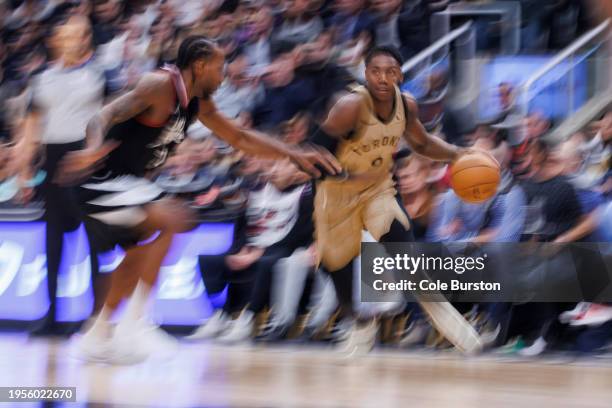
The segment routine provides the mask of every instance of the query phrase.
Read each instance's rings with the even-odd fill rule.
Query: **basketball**
[[[494,158],[486,154],[477,152],[464,155],[451,165],[451,185],[456,194],[464,201],[470,203],[480,203],[489,199],[494,196],[500,181],[500,166]]]

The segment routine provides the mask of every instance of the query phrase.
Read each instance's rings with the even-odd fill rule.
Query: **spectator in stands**
[[[522,190],[514,183],[513,178],[508,169],[510,151],[506,143],[495,136],[491,138],[480,138],[475,145],[492,151],[502,166],[502,180],[495,197],[482,204],[472,204],[461,201],[452,190],[447,191],[442,197],[432,216],[432,224],[427,234],[429,241],[440,242],[464,241],[481,242],[507,242],[518,241],[522,231],[522,221],[524,217],[525,196]]]
[[[413,223],[413,231],[416,241],[424,241],[427,230],[430,224],[430,217],[435,204],[436,194],[432,185],[428,182],[431,166],[431,162],[417,155],[412,154],[407,157],[399,160],[397,163],[396,177],[402,202]]]
[[[116,0],[92,0],[92,14],[91,18],[93,25],[93,42],[96,47],[109,43],[117,37],[122,31],[120,27],[123,8],[123,2]]]
[[[251,112],[259,102],[263,99],[264,95],[263,87],[259,85],[257,79],[250,76],[248,68],[248,59],[246,55],[240,55],[228,64],[226,78],[213,97],[217,107],[223,114],[230,118],[236,118],[241,114],[247,114]]]
[[[250,246],[247,231],[248,220],[246,212],[242,212],[234,224],[234,239],[231,247],[225,255],[203,255],[199,257],[200,270],[209,298],[213,299],[220,296],[227,287],[226,301],[219,309],[214,312],[213,316],[201,325],[188,339],[197,340],[217,337],[222,334],[229,328],[231,320],[241,313],[248,304],[253,286],[254,276],[252,265],[263,255],[263,250]],[[260,159],[245,157],[239,174],[246,178],[247,194],[260,190],[265,182],[261,179],[269,162]]]
[[[252,75],[257,76],[263,72],[271,60],[270,49],[270,45],[274,20],[272,9],[268,6],[260,1],[252,1],[247,4],[247,39],[244,45],[244,54],[247,56],[250,69]]]
[[[395,175],[400,195],[405,209],[410,216],[412,229],[414,237],[417,242],[424,242],[437,196],[434,185],[430,183],[430,172],[432,164],[429,160],[410,153],[408,156],[397,160]],[[401,326],[397,329],[401,332],[399,342],[400,347],[409,347],[424,341],[430,329],[422,311],[417,303],[408,303],[404,312],[405,318],[400,320]]]
[[[223,320],[228,321],[221,315],[216,315],[214,319],[196,332],[192,338],[202,338],[204,332],[207,336],[211,330],[208,326],[217,327],[219,323],[228,329],[223,332],[215,331],[219,341],[229,343],[241,342],[250,338],[255,328],[255,317],[269,307],[274,265],[281,259],[290,256],[296,249],[307,247],[311,244],[313,231],[312,222],[313,194],[308,175],[298,171],[293,164],[282,162],[273,164],[272,170],[268,166],[267,183],[260,189],[250,193],[247,215],[246,242],[238,252],[224,257],[225,267],[220,268],[231,274],[238,273],[252,277],[253,286],[248,297],[248,307],[229,325],[224,325]],[[208,263],[203,267],[220,266],[210,264],[211,257],[201,257]]]
[[[529,179],[521,182],[527,197],[527,213],[523,238],[542,242],[563,243],[574,242],[584,237],[590,228],[590,221],[584,214],[576,190],[563,174],[565,164],[555,152],[554,145],[543,138],[537,138],[529,150],[530,164],[533,170]],[[522,334],[528,346],[519,352],[524,356],[533,356],[541,354],[555,337],[558,331],[555,323],[558,316],[568,306],[555,303],[529,303],[515,308],[514,328],[509,332]]]
[[[25,24],[42,21],[52,13],[55,6],[54,2],[37,0],[25,0],[11,13],[6,22],[7,26],[13,29],[20,29]]]
[[[297,44],[309,42],[315,40],[323,30],[323,23],[317,12],[323,1],[301,0],[285,0],[285,10],[282,17],[282,22],[274,29],[273,37],[275,41],[285,41]]]
[[[370,39],[374,38],[375,24],[375,18],[365,7],[365,0],[334,0],[333,4],[335,12],[328,25],[334,28],[335,32],[335,44],[346,44],[360,37],[361,34],[366,33]]]
[[[288,42],[273,43],[273,60],[262,77],[265,88],[265,97],[254,109],[252,113],[254,127],[261,128],[273,128],[290,119],[299,112],[309,109],[316,100],[318,96],[315,81],[311,78],[296,75],[296,69],[298,65],[298,56],[295,44]]]
[[[150,70],[175,60],[177,48],[176,42],[180,42],[178,35],[178,30],[173,27],[172,21],[164,16],[159,16],[153,23],[149,31],[150,41],[146,53],[149,60],[147,63]]]
[[[222,7],[207,18],[201,26],[201,34],[205,35],[218,44],[225,54],[226,58],[232,58],[233,54],[237,49],[238,45],[237,29],[239,22],[237,15],[234,14],[235,8],[233,7]]]
[[[399,49],[404,59],[407,60],[415,55],[429,45],[429,13],[426,4],[421,1],[379,0],[375,0],[370,3],[371,10],[376,14],[375,45],[389,45]]]

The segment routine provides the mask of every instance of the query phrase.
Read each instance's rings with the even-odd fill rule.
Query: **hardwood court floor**
[[[490,355],[467,359],[452,353],[378,351],[356,359],[347,359],[328,349],[311,347],[279,346],[275,347],[249,346],[226,347],[207,343],[182,343],[180,353],[169,361],[149,361],[139,365],[115,367],[84,364],[73,357],[74,344],[70,341],[31,339],[21,335],[1,335],[0,340],[0,386],[76,386],[79,404],[0,404],[19,408],[45,406],[52,407],[234,407],[479,407],[612,407],[612,359],[590,359],[552,358],[528,361],[504,360]]]

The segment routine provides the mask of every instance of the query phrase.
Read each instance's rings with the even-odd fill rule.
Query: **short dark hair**
[[[365,63],[367,67],[373,58],[379,55],[386,55],[391,57],[396,60],[401,67],[403,64],[403,59],[399,51],[395,47],[387,46],[376,46],[371,49],[367,54],[365,58]]]
[[[176,65],[180,70],[188,67],[194,62],[200,59],[204,59],[212,56],[216,47],[215,43],[203,36],[199,35],[190,36],[183,40],[179,48],[176,61]]]

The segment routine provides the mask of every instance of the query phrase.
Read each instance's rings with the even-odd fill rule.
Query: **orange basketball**
[[[494,158],[486,154],[477,152],[461,156],[451,167],[451,185],[456,194],[464,201],[471,203],[480,203],[489,199],[494,196],[500,181],[500,166]]]

